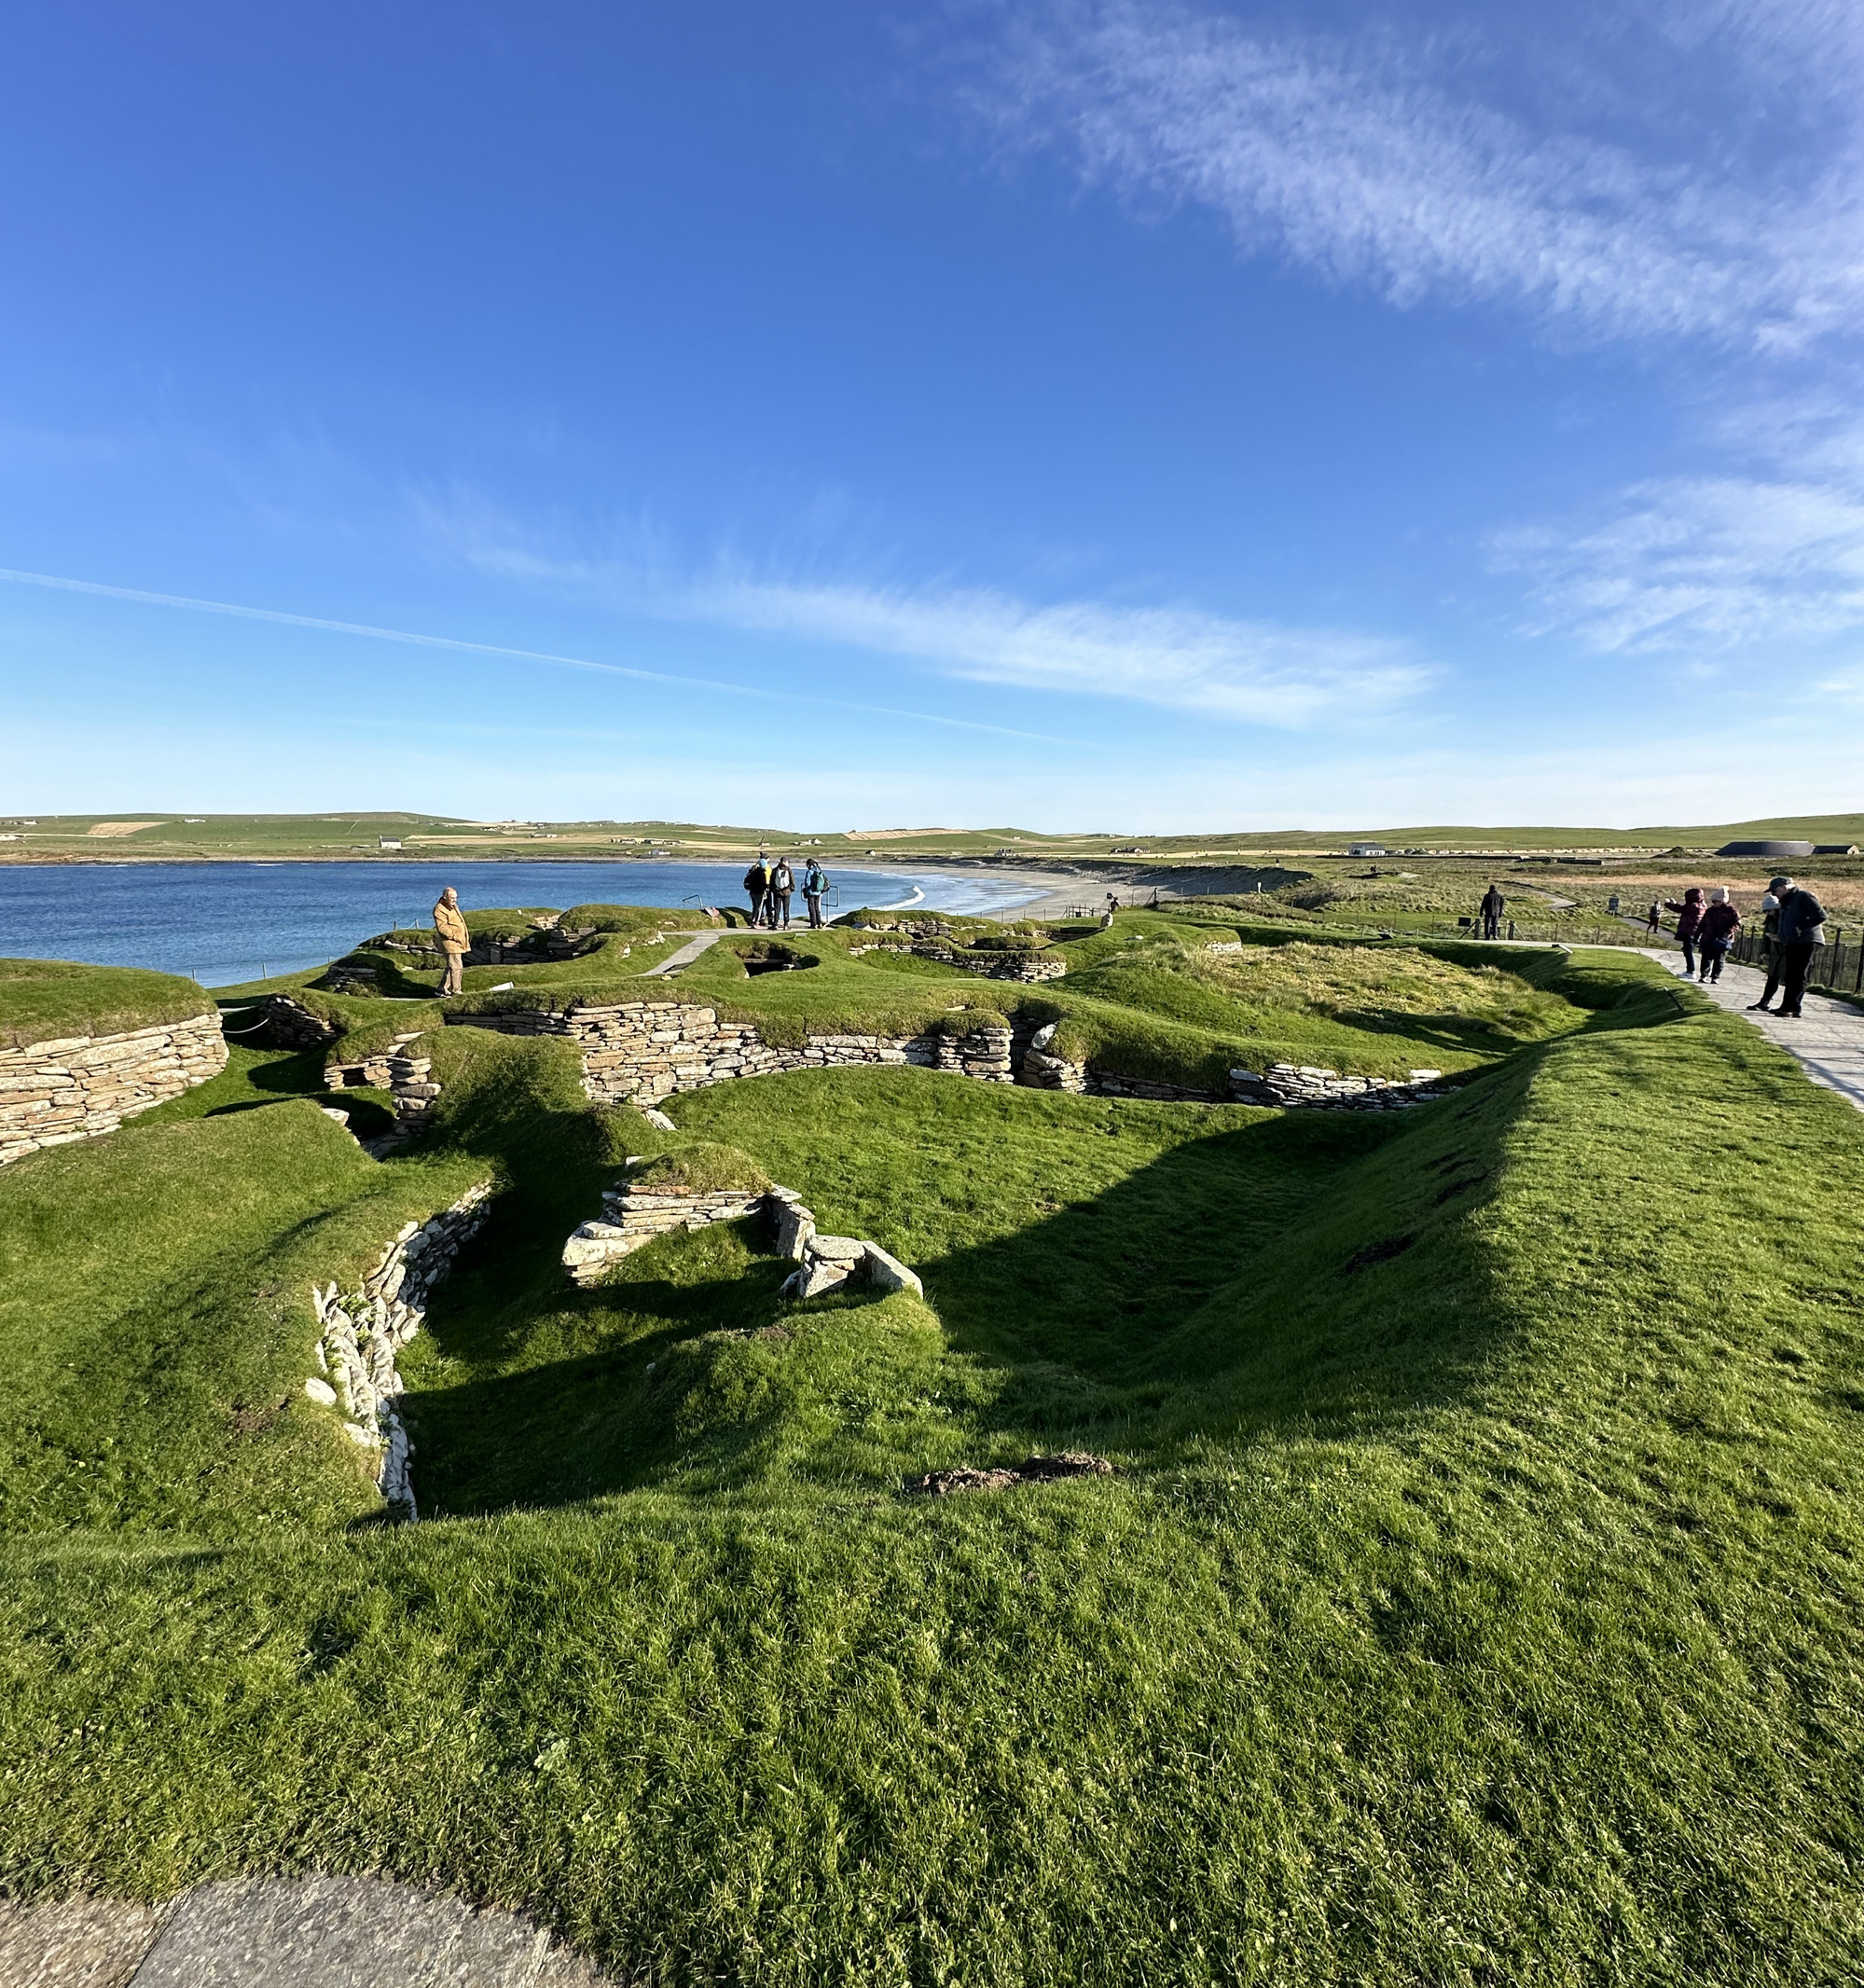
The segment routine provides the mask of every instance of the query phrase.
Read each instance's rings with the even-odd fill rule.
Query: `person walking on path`
[[[1705,983],[1719,983],[1723,963],[1742,923],[1740,915],[1730,900],[1730,894],[1726,887],[1719,887],[1712,892],[1712,901],[1704,914],[1697,934],[1700,952],[1700,980]]]
[[[786,856],[780,856],[771,873],[770,893],[772,928],[776,929],[780,913],[782,929],[789,929],[792,921],[791,911],[792,899],[794,889],[794,877]]]
[[[1760,947],[1766,969],[1765,984],[1760,1000],[1749,1005],[1749,1012],[1771,1012],[1770,1005],[1780,986],[1782,964],[1778,934],[1780,898],[1777,893],[1791,887],[1790,878],[1776,877],[1771,880],[1761,901],[1762,927]]]
[[[444,956],[445,965],[440,989],[442,997],[460,995],[463,988],[463,957],[471,945],[471,936],[454,888],[449,886],[443,890],[434,908],[433,921],[438,946]]]
[[[812,855],[807,864],[802,885],[810,928],[819,930],[823,927],[822,900],[829,881],[816,860]]]
[[[1661,905],[1657,901],[1653,901],[1650,907],[1647,919],[1647,934],[1653,937],[1661,931]]]
[[[761,924],[769,883],[769,871],[762,851],[745,875],[741,882],[750,903],[751,911],[750,923],[753,929]]]
[[[1700,887],[1691,887],[1685,890],[1683,902],[1664,900],[1665,907],[1678,914],[1676,930],[1683,953],[1685,976],[1693,976],[1696,971],[1695,943],[1705,911],[1704,892]]]
[[[1492,880],[1479,906],[1484,939],[1494,940],[1499,939],[1501,921],[1506,901],[1496,883]]]
[[[1785,1018],[1802,1019],[1802,1002],[1814,953],[1823,942],[1825,914],[1821,903],[1810,890],[1796,886],[1791,878],[1784,878],[1787,888],[1779,892],[1778,934],[1781,958],[1782,1000],[1777,1014]]]

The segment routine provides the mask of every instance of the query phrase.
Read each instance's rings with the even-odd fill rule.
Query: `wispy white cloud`
[[[1864,297],[1864,164],[1856,103],[1802,124],[1773,156],[1669,115],[1698,68],[1726,87],[1730,63],[1786,65],[1804,104],[1833,104],[1831,69],[1855,73],[1855,18],[1815,7],[1774,7],[1771,23],[1744,20],[1738,35],[1712,7],[1677,7],[1667,50],[1676,74],[1646,76],[1641,131],[1587,103],[1568,64],[1564,100],[1537,96],[1530,48],[1498,88],[1496,64],[1466,60],[1467,47],[1418,35],[1407,43],[1254,34],[1232,18],[1121,0],[1064,0],[1015,19],[982,98],[1003,133],[1070,155],[1084,178],[1146,200],[1200,203],[1222,215],[1245,251],[1277,254],[1338,285],[1366,287],[1402,306],[1427,298],[1512,304],[1592,333],[1705,334],[1744,343],[1788,347],[1858,321]]]
[[[1747,645],[1818,642],[1864,628],[1864,426],[1839,423],[1808,436],[1788,421],[1776,437],[1792,466],[1771,465],[1757,474],[1673,478],[1638,485],[1624,493],[1610,518],[1566,532],[1541,528],[1496,534],[1490,545],[1497,565],[1527,575],[1534,603],[1533,631],[1569,630],[1604,652],[1731,650]]]
[[[1375,634],[1223,616],[1185,607],[1128,607],[1084,600],[1039,605],[1000,590],[946,586],[887,587],[847,580],[771,578],[726,561],[700,573],[628,559],[568,559],[527,547],[520,534],[488,531],[485,519],[450,521],[437,516],[429,520],[457,556],[504,577],[594,591],[633,613],[805,641],[859,653],[906,658],[946,678],[1079,696],[1121,698],[1235,721],[1286,727],[1375,715],[1421,691],[1435,674],[1411,646]]]
[[[792,704],[822,701],[787,687],[780,692],[760,684],[747,684],[451,637],[308,615],[301,614],[17,570],[0,569],[0,582],[130,602],[290,627],[408,646],[465,653],[704,692]],[[839,697],[835,708],[1060,745],[1070,741],[951,715],[858,703]]]
[[[725,579],[663,598],[662,607],[744,628],[766,630],[911,658],[949,677],[1070,694],[1119,697],[1267,725],[1296,726],[1391,705],[1420,689],[1429,673],[1403,644],[1352,631],[1305,629],[1175,608],[1130,608],[1084,601],[1037,606],[998,591],[952,589],[888,590],[854,585],[794,585]]]

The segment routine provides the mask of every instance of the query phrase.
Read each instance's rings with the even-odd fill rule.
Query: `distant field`
[[[1864,845],[1864,813],[1704,825],[1629,828],[1461,825],[1315,831],[1299,829],[1170,835],[1121,833],[1048,835],[1012,827],[970,830],[813,829],[641,821],[482,821],[392,810],[305,815],[155,816],[150,810],[122,809],[104,814],[0,820],[0,833],[19,839],[0,845],[0,862],[66,860],[353,859],[380,853],[403,858],[522,855],[526,860],[657,853],[692,858],[746,856],[759,849],[820,849],[826,860],[854,856],[921,861],[932,857],[1101,863],[1196,863],[1345,851],[1353,841],[1377,841],[1392,851],[1626,851],[1659,856],[1670,850],[1706,851],[1735,839],[1804,839],[1822,844]],[[381,850],[383,840],[401,843],[398,850]]]

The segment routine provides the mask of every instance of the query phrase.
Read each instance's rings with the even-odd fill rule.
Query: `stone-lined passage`
[[[802,1301],[852,1282],[885,1291],[906,1290],[923,1297],[919,1277],[872,1241],[819,1236],[814,1215],[794,1191],[777,1184],[765,1191],[729,1190],[707,1194],[645,1193],[625,1180],[603,1194],[604,1217],[581,1224],[563,1246],[562,1262],[571,1279],[583,1288],[598,1283],[609,1268],[660,1235],[756,1215],[773,1224],[778,1251],[800,1266],[782,1286],[782,1296]]]
[[[411,1520],[419,1516],[410,1471],[412,1448],[397,1407],[405,1387],[394,1362],[399,1349],[420,1332],[430,1291],[448,1274],[460,1249],[483,1225],[492,1185],[484,1181],[425,1222],[408,1222],[388,1245],[355,1293],[345,1298],[334,1279],[327,1290],[312,1286],[313,1305],[323,1332],[315,1349],[320,1374],[307,1378],[304,1391],[315,1403],[343,1408],[346,1431],[358,1444],[380,1453],[377,1481],[386,1503],[396,1515]]]
[[[0,1050],[0,1166],[21,1158],[31,1152],[115,1131],[124,1118],[161,1104],[221,1072],[229,1054],[217,1013],[122,1032],[60,1038]]]
[[[1067,976],[1067,959],[1011,951],[975,951],[935,943],[902,944],[878,940],[866,945],[849,946],[848,955],[853,959],[874,950],[909,956],[953,966],[977,977],[1040,985]]]

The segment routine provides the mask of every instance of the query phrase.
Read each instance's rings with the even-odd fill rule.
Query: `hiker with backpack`
[[[1498,940],[1500,936],[1501,922],[1506,901],[1496,883],[1491,881],[1479,907],[1482,935],[1485,940]]]
[[[1725,887],[1719,887],[1712,892],[1712,900],[1704,914],[1697,932],[1700,959],[1699,980],[1705,984],[1719,983],[1723,963],[1741,927],[1741,918]]]
[[[808,911],[810,929],[822,929],[822,900],[828,887],[828,879],[815,858],[811,856],[808,863],[802,883],[802,890]]]
[[[780,916],[782,928],[789,929],[791,922],[791,905],[795,879],[785,856],[780,856],[771,871],[768,900],[770,927],[776,930]]]

